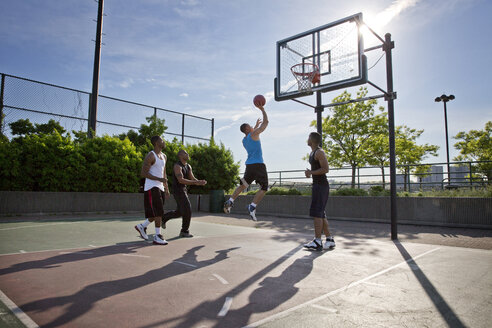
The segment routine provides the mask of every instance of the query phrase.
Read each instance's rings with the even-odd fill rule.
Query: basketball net
[[[317,65],[310,63],[301,63],[295,65],[291,67],[291,71],[297,81],[298,85],[298,90],[302,92],[311,92],[313,83],[320,83],[320,75],[319,70]]]

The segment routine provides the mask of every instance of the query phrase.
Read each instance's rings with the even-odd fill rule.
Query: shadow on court
[[[440,314],[449,327],[464,328],[466,327],[458,317],[451,307],[448,304],[425,274],[400,242],[394,242],[395,246],[399,251],[404,259],[406,260],[411,272],[412,272]]]
[[[141,328],[151,328],[164,326],[180,328],[199,327],[206,320],[208,323],[207,327],[221,328],[240,327],[246,326],[250,320],[253,314],[264,313],[274,310],[295,296],[299,290],[295,285],[307,277],[312,273],[314,260],[324,253],[318,252],[305,251],[306,255],[297,259],[291,264],[277,277],[266,276],[270,272],[287,260],[301,249],[301,247],[296,247],[283,256],[245,280],[236,287],[212,300],[203,302],[189,311],[184,315],[165,320],[150,325],[146,325]],[[225,317],[220,317],[218,314],[227,297],[233,298],[261,279],[260,286],[249,295],[247,305],[237,309],[229,311]],[[215,322],[211,325],[210,326],[210,322]]]
[[[107,298],[134,290],[156,282],[164,280],[173,277],[220,262],[228,258],[228,253],[238,248],[232,248],[216,251],[217,255],[209,260],[197,261],[197,257],[196,252],[205,246],[201,245],[193,248],[187,251],[182,257],[173,261],[183,261],[195,267],[180,265],[172,262],[160,268],[149,271],[142,275],[121,279],[101,282],[89,285],[73,295],[40,299],[25,304],[21,304],[22,310],[30,312],[39,312],[48,311],[55,307],[66,307],[64,314],[43,325],[43,327],[59,327],[72,321],[86,313],[92,309],[95,303]]]
[[[91,260],[100,257],[109,256],[119,254],[135,254],[139,249],[150,246],[149,244],[144,242],[125,242],[103,247],[88,249],[81,251],[74,251],[44,259],[18,263],[6,268],[0,269],[0,276],[7,274],[36,269],[50,269],[59,267],[63,264],[73,262],[78,262],[86,260]]]

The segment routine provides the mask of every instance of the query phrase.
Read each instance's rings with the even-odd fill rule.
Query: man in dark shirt
[[[187,163],[189,159],[189,154],[184,150],[180,150],[178,153],[178,161],[174,164],[173,171],[173,195],[177,204],[177,210],[166,212],[163,216],[163,227],[165,227],[166,222],[174,218],[182,217],[182,228],[180,233],[180,237],[193,237],[189,231],[191,220],[191,205],[187,191],[187,185],[204,185],[208,182],[205,180],[199,180],[194,177],[191,166]]]
[[[316,132],[312,132],[309,136],[308,141],[308,146],[310,146],[312,151],[309,157],[309,162],[311,165],[311,169],[305,169],[305,176],[308,178],[312,177],[313,182],[312,187],[312,200],[310,210],[310,216],[314,218],[315,239],[304,245],[305,248],[318,250],[331,248],[335,247],[335,242],[329,231],[325,210],[329,194],[329,184],[326,175],[329,170],[328,163],[325,152],[321,147],[322,139],[320,134]],[[324,232],[326,236],[326,241],[323,245],[321,238],[322,232]]]

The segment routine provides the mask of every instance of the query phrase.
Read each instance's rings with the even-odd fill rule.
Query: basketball
[[[266,100],[264,96],[262,95],[256,95],[253,100],[254,105],[257,107],[262,107],[266,104]]]

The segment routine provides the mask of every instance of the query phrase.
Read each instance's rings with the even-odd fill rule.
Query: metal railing
[[[89,122],[88,118],[91,94],[88,92],[11,75],[0,73],[1,77],[0,92],[0,132],[8,137],[13,137],[8,123],[28,118],[33,124],[47,123],[52,118],[68,131],[88,131]],[[165,120],[165,124],[168,128],[164,134],[179,138],[181,142],[209,141],[214,133],[214,119],[207,118],[107,96],[99,95],[98,100],[98,108],[96,130],[96,135],[115,135],[128,132],[129,129],[138,130],[141,124],[147,124],[146,117],[154,116]]]
[[[438,189],[483,187],[489,183],[485,174],[481,173],[477,167],[477,164],[490,164],[492,167],[492,161],[469,161],[467,162],[451,162],[451,181],[448,183],[446,166],[447,168],[447,163],[438,162],[413,165],[397,166],[398,171],[396,184],[398,190],[414,191]],[[388,189],[390,184],[389,177],[389,167],[384,167],[382,171],[380,167],[370,166],[356,168],[355,182],[354,187],[360,189],[368,189],[373,186],[381,186]],[[269,171],[268,174],[270,186],[280,187],[295,188],[301,190],[309,188],[313,179],[305,177],[304,170],[282,170],[280,171]],[[352,187],[352,167],[331,168],[327,175],[331,188],[336,189],[344,187],[348,188]],[[424,173],[415,173],[414,170],[422,166],[430,167],[428,171]],[[408,175],[403,174],[404,171],[409,172]],[[383,181],[383,171],[384,173],[384,184]]]

